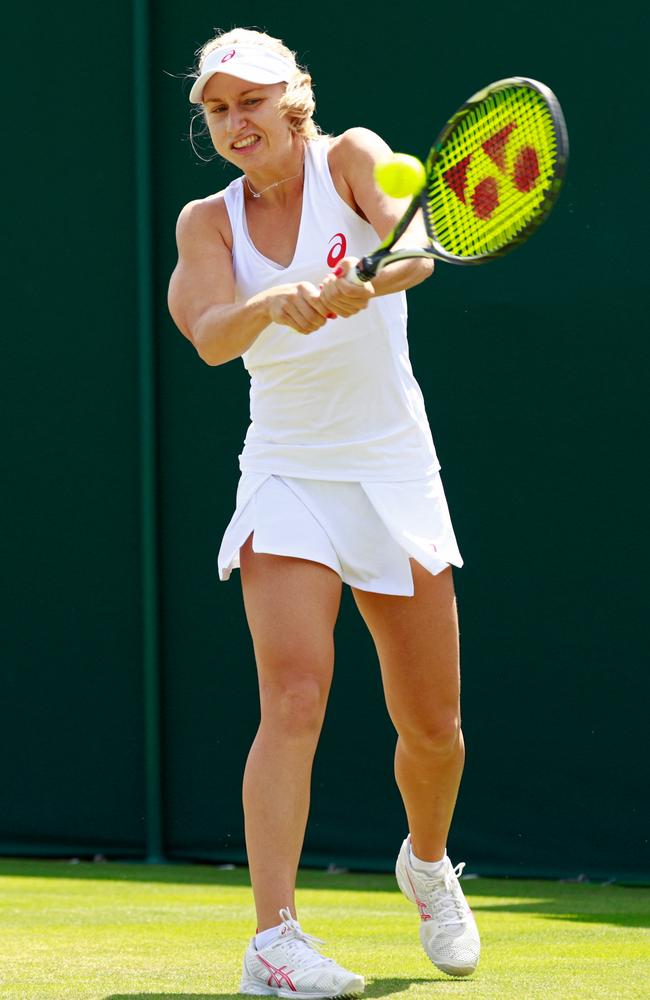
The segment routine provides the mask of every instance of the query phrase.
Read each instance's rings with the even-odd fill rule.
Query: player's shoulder
[[[192,200],[183,207],[179,215],[176,228],[177,240],[180,246],[188,246],[198,243],[213,242],[220,239],[232,250],[232,231],[225,201],[225,191],[221,191],[201,199]]]
[[[329,163],[347,173],[347,169],[362,166],[368,166],[390,155],[390,148],[380,135],[368,128],[357,126],[349,129],[332,139],[329,154]]]
[[[389,148],[383,138],[370,129],[360,126],[355,126],[334,137],[331,146],[331,151],[338,150],[341,155],[352,155],[367,152],[371,154],[378,152],[384,153]]]

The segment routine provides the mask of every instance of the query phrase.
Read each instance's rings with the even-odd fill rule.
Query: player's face
[[[210,78],[203,92],[204,112],[214,147],[220,155],[245,171],[270,165],[276,157],[284,155],[291,144],[291,134],[285,117],[278,112],[277,105],[285,90],[285,84],[259,85],[218,72]]]

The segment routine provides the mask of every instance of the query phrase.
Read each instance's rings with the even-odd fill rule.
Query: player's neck
[[[300,145],[291,149],[289,155],[269,168],[258,171],[254,169],[244,175],[244,187],[247,199],[268,204],[274,204],[283,205],[293,200],[301,193],[304,180],[304,165],[306,154],[305,143],[300,141]]]

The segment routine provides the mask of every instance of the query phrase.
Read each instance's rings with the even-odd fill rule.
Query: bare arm
[[[192,342],[201,358],[209,365],[219,365],[242,355],[254,342],[259,334],[272,322],[290,326],[299,333],[309,334],[326,323],[327,312],[316,287],[306,282],[277,286],[260,293],[241,303],[236,302],[231,250],[226,241],[228,231],[227,214],[222,199],[214,198],[190,203],[181,212],[177,226],[178,262],[170,281],[168,297],[169,310],[180,331]]]
[[[356,207],[377,232],[380,239],[385,238],[403,215],[411,199],[394,199],[380,191],[374,180],[374,164],[392,156],[390,148],[380,137],[367,129],[354,128],[341,135],[333,145],[330,155],[330,163],[333,176],[348,194]],[[410,288],[420,283],[433,273],[433,261],[420,258],[393,263],[372,280],[371,288],[375,295],[384,295]],[[341,309],[351,309],[360,297],[363,286],[354,286],[344,280],[346,272],[357,261],[347,258],[341,262],[343,274],[337,279],[330,275],[325,279],[322,295],[327,305],[340,315],[351,315]],[[395,246],[424,246],[429,242],[423,221],[418,214]]]

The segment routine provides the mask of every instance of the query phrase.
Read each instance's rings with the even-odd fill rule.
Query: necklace
[[[280,180],[269,185],[259,192],[255,191],[250,184],[248,177],[244,175],[247,186],[250,192],[254,198],[258,198],[267,191],[289,181],[298,178],[302,172],[304,164],[304,162],[299,172],[291,177]]]

